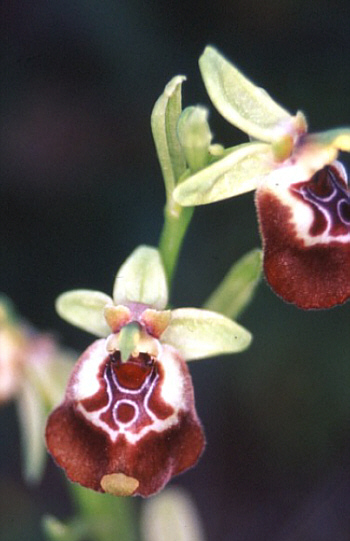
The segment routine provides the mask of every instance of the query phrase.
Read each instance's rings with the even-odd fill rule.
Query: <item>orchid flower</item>
[[[168,291],[166,276],[158,249],[140,245],[120,268],[115,279],[112,297],[98,291],[76,290],[62,294],[57,301],[57,312],[67,321],[99,336],[79,358],[68,383],[64,401],[49,417],[46,430],[46,440],[49,451],[71,480],[94,490],[119,495],[137,495],[148,496],[158,491],[174,476],[193,466],[203,452],[205,441],[203,430],[195,409],[191,377],[185,361],[221,354],[242,351],[251,341],[250,333],[232,320],[212,311],[192,308],[167,309]]]
[[[267,280],[273,290],[285,300],[305,309],[316,308],[328,308],[346,301],[350,296],[350,195],[345,168],[337,161],[338,151],[350,151],[350,128],[342,128],[309,135],[304,114],[299,111],[294,117],[274,101],[264,90],[257,87],[242,74],[213,47],[207,47],[199,61],[204,82],[212,102],[225,119],[243,131],[251,138],[251,142],[222,151],[220,156],[208,166],[184,178],[174,191],[174,199],[183,206],[201,205],[221,200],[254,190],[264,254],[264,269]]]
[[[38,483],[43,475],[47,456],[44,439],[44,431],[47,414],[59,401],[72,366],[72,353],[60,347],[53,337],[48,334],[40,333],[18,316],[12,302],[0,293],[0,406],[11,400],[15,402],[19,424],[22,448],[22,472],[26,481],[32,484]]]

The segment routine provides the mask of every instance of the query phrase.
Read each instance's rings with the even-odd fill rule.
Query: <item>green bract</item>
[[[175,347],[187,361],[227,353],[233,353],[244,350],[251,343],[251,333],[230,319],[213,311],[187,308],[164,311],[168,296],[165,272],[157,249],[146,246],[140,246],[127,259],[117,273],[112,298],[100,292],[87,290],[76,290],[62,294],[58,299],[56,304],[59,315],[69,322],[82,329],[100,336],[106,336],[114,333],[118,335],[119,347],[122,351],[123,361],[137,346],[137,342],[143,339],[139,330],[145,328],[147,333],[153,333],[162,342]],[[111,328],[108,323],[116,328]]]
[[[164,91],[157,101],[152,111],[151,122],[152,132],[166,187],[167,197],[170,197],[178,179],[184,172],[186,168],[185,158],[177,136],[177,125],[181,112],[181,90],[182,84],[187,78],[180,75],[174,77],[166,86]]]
[[[245,255],[233,265],[217,289],[213,292],[204,305],[204,308],[219,312],[235,320],[251,301],[261,277],[262,269],[262,251],[259,249],[253,249]]]

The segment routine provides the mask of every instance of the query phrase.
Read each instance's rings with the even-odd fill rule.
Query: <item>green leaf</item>
[[[70,488],[77,511],[76,520],[85,525],[89,535],[84,536],[83,540],[90,539],[96,541],[135,541],[137,538],[136,530],[137,524],[134,505],[136,501],[132,498],[124,497],[119,497],[108,494],[102,494],[86,488],[76,483],[70,483]]]
[[[166,187],[167,197],[170,197],[178,179],[182,175],[186,168],[185,158],[177,136],[177,123],[182,110],[181,101],[181,93],[182,83],[186,80],[186,76],[176,76],[167,84],[163,93],[157,101],[152,111],[151,122],[152,132]]]
[[[74,290],[61,294],[56,301],[56,309],[59,315],[68,322],[86,331],[101,337],[107,336],[111,331],[104,317],[104,310],[107,304],[113,304],[113,300],[105,294],[99,291],[85,290]]]
[[[200,58],[199,64],[204,83],[208,93],[214,105],[224,118],[243,131],[253,137],[262,141],[270,142],[275,139],[275,127],[292,119],[291,115],[271,98],[266,91],[256,86],[250,81],[232,64],[213,47],[208,46]]]
[[[66,523],[63,522],[51,515],[44,515],[42,519],[42,527],[46,537],[50,541],[80,541],[93,539],[90,530],[89,525],[84,522],[84,520],[75,519],[71,520]]]
[[[178,185],[175,190],[173,195],[175,200],[180,204],[184,206],[193,206],[206,204],[222,200],[239,195],[256,189],[260,179],[273,170],[274,166],[272,162],[271,146],[263,143],[246,143],[235,147],[223,158],[195,174],[189,177]]]
[[[262,265],[262,251],[259,249],[254,249],[246,254],[237,262],[233,265],[221,283],[204,304],[204,308],[210,310],[218,312],[233,319],[238,317],[251,301],[253,297],[261,277]]]
[[[140,246],[134,250],[121,267],[116,276],[113,292],[113,296],[115,304],[127,304],[131,302],[141,303],[153,308],[161,310],[165,308],[168,300],[168,292],[166,276],[159,252],[156,248],[145,246]]]
[[[183,356],[187,360],[195,360],[207,357],[239,352],[247,348],[250,343],[252,338],[250,333],[240,325],[220,314],[210,311],[190,308],[173,309],[171,322],[160,338],[162,342],[169,344],[176,348]]]
[[[27,378],[23,383],[21,391],[18,395],[17,406],[20,429],[23,466],[23,473],[25,480],[29,483],[38,483],[41,479],[46,462],[47,454],[44,439],[44,431],[47,417],[47,413],[43,399],[41,395],[36,388]]]

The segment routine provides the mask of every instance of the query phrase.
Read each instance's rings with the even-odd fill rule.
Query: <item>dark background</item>
[[[53,307],[56,296],[67,289],[86,287],[111,293],[115,271],[128,254],[140,243],[156,244],[162,224],[163,186],[150,131],[150,115],[154,103],[172,76],[185,73],[184,105],[201,103],[211,107],[211,123],[217,141],[232,145],[242,141],[242,135],[214,112],[205,93],[196,63],[206,43],[213,44],[292,112],[302,108],[313,131],[350,123],[350,5],[349,1],[293,0],[141,1],[2,0],[1,5],[1,94],[2,98],[0,215],[1,239],[0,289],[12,298],[21,314],[41,330],[54,330],[62,343],[81,351],[92,338],[59,320]],[[204,457],[195,469],[174,481],[188,488],[200,509],[209,541],[345,541],[350,539],[350,391],[349,326],[350,304],[325,312],[303,312],[280,301],[263,282],[256,298],[241,320],[254,334],[254,345],[246,352],[230,358],[208,360],[191,364],[199,414],[206,428],[208,443]],[[252,194],[197,209],[183,250],[172,299],[176,306],[200,306],[234,260],[260,243]],[[39,489],[25,488],[19,470],[19,441],[14,405],[6,405],[0,410],[0,528],[2,541],[41,540],[38,517],[47,511],[63,517],[69,513],[61,473],[51,464]]]

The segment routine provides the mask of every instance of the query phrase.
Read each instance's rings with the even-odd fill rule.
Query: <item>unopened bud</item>
[[[208,164],[210,156],[209,151],[209,147],[211,143],[212,136],[208,122],[208,111],[203,107],[197,106],[193,106],[185,109],[182,113],[179,120],[177,129],[179,139],[185,155],[188,165],[192,172],[198,171]]]

